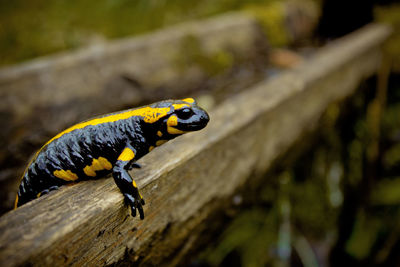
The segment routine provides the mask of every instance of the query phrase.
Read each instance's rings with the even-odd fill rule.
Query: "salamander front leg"
[[[114,166],[113,171],[113,177],[115,182],[124,196],[125,197],[125,201],[131,208],[131,212],[132,216],[136,217],[136,209],[138,210],[140,215],[140,219],[144,219],[144,213],[142,207],[145,203],[143,199],[140,194],[135,181],[131,177],[128,172],[128,170],[132,165],[135,155],[134,149],[130,147],[126,147],[120,155],[117,161]]]

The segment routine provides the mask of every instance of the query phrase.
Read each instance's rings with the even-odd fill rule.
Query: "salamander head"
[[[157,146],[168,140],[172,139],[179,135],[189,132],[203,129],[207,124],[209,120],[209,116],[206,111],[199,107],[193,98],[187,98],[180,100],[168,100],[155,103],[150,106],[152,109],[162,111],[163,115],[159,116],[159,120],[151,126],[155,140]]]

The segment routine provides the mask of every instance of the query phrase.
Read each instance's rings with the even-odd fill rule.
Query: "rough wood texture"
[[[165,264],[173,262],[168,256],[185,253],[198,236],[196,229],[204,228],[207,216],[212,212],[249,178],[265,172],[269,168],[274,159],[288,149],[300,136],[313,127],[328,104],[351,95],[361,80],[375,72],[380,62],[380,46],[391,32],[387,27],[380,25],[371,25],[320,50],[314,58],[294,70],[262,83],[235,97],[227,100],[211,113],[211,121],[204,130],[181,137],[155,150],[140,161],[144,169],[132,171],[146,201],[144,221],[129,217],[128,209],[123,206],[123,199],[112,179],[85,182],[65,188],[34,201],[0,218],[0,265],[5,266],[31,264],[35,266],[52,265],[107,265],[127,259],[145,264]],[[175,252],[179,247],[182,252]]]

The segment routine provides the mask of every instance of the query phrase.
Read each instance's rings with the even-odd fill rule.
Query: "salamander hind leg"
[[[138,210],[140,217],[140,219],[144,219],[144,212],[142,207],[145,203],[139,191],[135,181],[131,177],[128,172],[128,169],[132,166],[132,162],[134,159],[135,153],[133,148],[126,147],[121,154],[118,159],[114,166],[113,171],[113,177],[115,182],[124,196],[126,204],[128,204],[131,208],[132,216],[136,217],[136,210]]]

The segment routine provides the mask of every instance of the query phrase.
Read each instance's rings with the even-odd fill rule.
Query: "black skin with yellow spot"
[[[208,114],[198,106],[192,98],[181,100],[170,100],[157,102],[152,105],[105,115],[87,121],[89,125],[59,134],[39,150],[25,171],[20,185],[15,205],[17,207],[22,205],[65,184],[103,177],[112,172],[115,182],[124,196],[126,202],[131,208],[132,216],[136,216],[136,209],[140,214],[140,219],[144,218],[143,208],[144,202],[135,183],[127,171],[135,167],[141,168],[135,161],[139,159],[153,148],[160,144],[160,140],[170,140],[185,132],[196,131],[205,127],[209,120]],[[111,164],[106,164],[107,168],[100,169],[95,171],[95,176],[86,174],[84,168],[92,165],[94,161],[101,157]],[[108,118],[115,118],[133,111],[140,111],[148,108],[155,113],[149,117],[152,121],[146,121],[144,116],[136,115],[107,122]],[[53,175],[56,170],[62,170],[71,172],[74,179],[62,179]],[[128,160],[120,155],[126,148],[133,153],[134,157]],[[97,119],[105,119],[102,123],[91,125],[89,124]],[[174,129],[170,130],[168,124],[175,118]],[[168,110],[161,114],[156,110]]]

